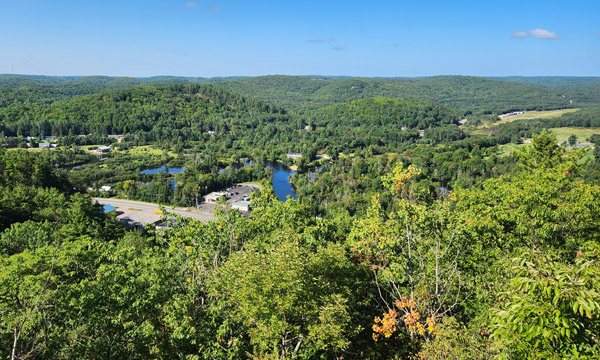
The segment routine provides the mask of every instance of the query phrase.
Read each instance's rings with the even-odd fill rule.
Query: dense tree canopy
[[[207,79],[28,78],[0,76],[0,232],[0,358],[15,359],[137,359],[160,358],[211,359],[541,359],[595,359],[599,357],[600,277],[600,163],[597,149],[560,145],[556,136],[546,129],[576,125],[592,131],[598,119],[598,104],[555,118],[497,122],[496,116],[483,116],[510,110],[565,107],[561,91],[584,91],[592,80],[571,84],[543,78],[538,86],[467,77],[439,77],[419,79],[381,79],[286,77],[233,78],[216,85],[197,84]],[[201,205],[202,194],[247,181],[263,183],[251,196],[252,211],[243,215],[223,201],[214,206],[215,220],[205,222],[166,213],[167,229],[142,231],[123,228],[112,215],[105,215],[90,195],[119,197],[192,207]],[[271,182],[273,160],[298,166],[291,179],[299,200],[278,201]],[[58,149],[38,149],[41,138],[52,134]],[[577,141],[598,145],[600,136],[589,130],[589,140],[577,134]],[[99,145],[111,145],[111,153],[91,152]],[[143,169],[177,168],[177,174]],[[157,86],[152,81],[181,83]],[[299,159],[287,158],[292,152],[301,154]],[[101,192],[101,185],[110,185],[111,191]],[[458,121],[468,113],[468,123]]]

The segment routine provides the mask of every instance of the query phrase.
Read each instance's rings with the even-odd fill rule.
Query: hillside
[[[194,77],[159,76],[144,78],[110,77],[104,76],[62,77],[11,75],[0,75],[0,108],[14,104],[41,103],[49,104],[53,102],[83,95],[138,86],[157,86],[181,83],[203,84],[212,83],[241,94],[290,109],[305,110],[370,97],[404,98],[433,100],[449,107],[461,114],[499,113],[515,110],[544,110],[568,107],[570,98],[579,103],[600,102],[598,91],[600,81],[596,78],[511,77],[493,79],[462,76],[441,76],[422,78],[375,78],[300,76],[220,77],[210,78]]]
[[[145,78],[119,77],[100,76],[66,77],[16,75],[0,74],[0,109],[15,104],[24,104],[37,103],[48,104],[78,96],[94,94],[105,91],[124,89],[137,86],[163,86],[173,84],[190,82],[199,84],[219,81],[232,78],[216,78],[212,79],[200,78],[190,78],[166,76],[160,76]]]
[[[500,80],[511,81],[526,84],[540,85],[554,88],[564,93],[569,99],[573,99],[575,103],[584,104],[596,104],[600,103],[600,77],[574,77],[552,76],[542,76],[538,77],[513,77],[497,78]]]
[[[403,127],[411,129],[423,129],[436,126],[458,123],[455,114],[446,108],[432,101],[379,98],[366,98],[326,107],[317,111],[315,115],[317,124],[324,124],[332,122],[345,125],[354,124],[358,126],[364,125],[371,126],[393,126],[397,130]]]
[[[259,101],[249,100],[225,90],[206,85],[172,85],[164,87],[132,87],[122,90],[114,90],[75,98],[51,104],[30,104],[16,105],[0,110],[0,128],[7,136],[26,135],[37,136],[48,135],[61,136],[93,133],[100,135],[126,133],[135,133],[143,138],[149,136],[153,139],[170,138],[178,135],[172,130],[182,130],[191,138],[198,139],[208,130],[218,130],[227,120],[241,117],[256,118],[264,114],[277,114],[281,112]]]
[[[216,84],[246,96],[253,97],[287,107],[297,109],[314,108],[369,97],[383,97],[433,100],[449,107],[461,114],[478,113],[499,113],[517,109],[538,110],[568,107],[569,103],[558,90],[542,86],[474,77],[460,76],[441,76],[417,79],[397,78],[337,78],[282,76],[264,76],[223,82]]]

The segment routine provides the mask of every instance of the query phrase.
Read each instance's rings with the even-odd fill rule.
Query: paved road
[[[130,226],[137,226],[149,223],[155,223],[162,217],[152,211],[159,210],[159,206],[155,204],[136,201],[116,199],[94,198],[94,200],[103,205],[108,204],[117,207],[117,219],[118,219]],[[192,209],[188,211],[184,208],[173,208],[169,206],[165,206],[167,211],[186,217],[190,217],[205,221],[213,220],[214,216],[212,213],[213,207],[210,205],[203,205],[201,209]]]

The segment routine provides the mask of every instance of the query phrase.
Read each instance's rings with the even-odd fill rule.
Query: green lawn
[[[571,109],[566,109],[543,111],[528,111],[522,114],[501,118],[499,121],[490,123],[491,122],[484,122],[478,126],[476,130],[471,133],[480,135],[485,133],[487,128],[491,126],[495,126],[504,124],[519,120],[533,119],[544,118],[555,118],[560,116],[566,113],[574,112],[579,110],[579,108],[569,108]]]
[[[136,155],[148,154],[153,155],[162,155],[164,150],[155,148],[154,147],[150,145],[146,145],[144,146],[138,146],[126,151],[130,154],[135,156]],[[177,157],[177,154],[174,153],[170,151],[168,151],[168,155],[173,157]]]
[[[553,118],[558,117],[566,113],[574,112],[579,110],[579,108],[571,108],[567,109],[544,111],[528,111],[522,114],[501,118],[501,120],[493,124],[500,124],[507,123],[518,120],[530,119],[541,118]]]
[[[587,138],[591,137],[594,134],[600,134],[600,128],[583,128],[566,127],[562,128],[554,128],[548,129],[557,136],[557,140],[561,143],[567,141],[570,135],[576,135],[578,142],[587,142]]]
[[[521,144],[507,143],[509,144],[500,145],[499,148],[497,155],[501,157],[503,156],[507,156],[511,155],[514,151],[524,146],[525,146],[525,144]]]

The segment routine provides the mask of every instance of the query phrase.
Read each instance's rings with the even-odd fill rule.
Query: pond
[[[169,168],[163,165],[164,166],[158,167],[160,168],[150,169],[144,170],[139,173],[144,174],[154,174],[162,171],[163,172],[167,172],[170,174],[175,174],[180,173],[186,168],[185,166],[172,168]]]
[[[297,171],[292,170],[284,164],[277,162],[270,162],[266,164],[272,168],[273,168],[273,179],[272,183],[275,193],[280,201],[286,201],[288,195],[293,199],[297,199],[297,195],[294,190],[292,185],[289,181],[289,177]]]
[[[275,193],[280,201],[286,201],[288,195],[293,199],[297,199],[297,195],[292,185],[289,181],[289,177],[296,172],[284,164],[277,162],[267,162],[267,165],[273,169],[273,179],[272,183]],[[181,173],[185,168],[185,166],[174,168],[169,168],[165,166],[161,166],[160,168],[144,170],[140,172],[143,174],[153,174],[162,171],[166,171],[170,174],[174,174]],[[248,162],[242,165],[244,166],[248,166],[252,164]],[[175,179],[171,179],[171,183],[175,186]],[[147,184],[149,183],[142,183]]]

